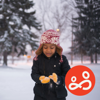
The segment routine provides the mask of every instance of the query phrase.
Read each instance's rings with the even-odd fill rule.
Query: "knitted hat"
[[[57,48],[57,50],[56,48],[57,52],[61,57],[60,63],[61,62],[63,62],[62,56],[62,52],[63,50],[61,46],[60,47],[59,39],[60,35],[57,31],[51,30],[47,30],[47,31],[43,33],[41,37],[40,44],[39,48],[37,49],[35,53],[36,53],[36,58],[35,56],[34,60],[37,60],[37,56],[41,54],[42,53],[42,49],[44,48],[42,48],[44,43],[48,43],[55,44]]]

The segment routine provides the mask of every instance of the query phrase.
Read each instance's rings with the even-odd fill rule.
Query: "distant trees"
[[[100,54],[100,1],[98,0],[75,0],[77,5],[76,7],[78,15],[80,15],[76,18],[73,18],[73,25],[74,31],[73,33],[75,37],[74,40],[74,46],[72,47],[73,49],[73,53],[76,54],[78,54],[76,53],[83,55],[81,56],[86,55],[90,56],[91,60],[91,63],[93,63],[93,55],[95,55],[95,63],[97,63],[97,55]]]
[[[28,10],[34,6],[33,0],[1,0],[0,3],[0,53],[4,54],[3,55],[3,60],[5,65],[7,65],[7,55],[12,54],[12,55],[16,52],[18,55],[19,57],[19,55],[27,53],[25,51],[26,44],[30,44],[33,50],[38,47],[37,46],[36,41],[35,42],[34,38],[38,38],[38,36],[30,31],[32,30],[30,29],[35,28],[36,30],[40,30],[41,28],[41,26],[39,22],[38,24],[36,17],[34,16],[36,12],[37,11],[30,11],[32,12],[28,11]],[[26,27],[28,28],[24,28],[24,26]]]

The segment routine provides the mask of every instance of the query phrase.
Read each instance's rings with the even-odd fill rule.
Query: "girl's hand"
[[[40,76],[39,79],[40,80],[44,79],[46,77],[44,76]]]
[[[52,73],[52,75],[49,75],[50,80],[51,78],[56,84],[58,79],[58,78],[56,73]]]
[[[41,76],[40,75],[39,79],[41,82],[41,83],[45,84],[50,82],[50,78],[49,77]]]

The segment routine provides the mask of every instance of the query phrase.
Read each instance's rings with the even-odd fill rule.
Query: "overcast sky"
[[[66,29],[66,34],[67,32],[70,36],[63,41],[62,40],[61,38],[60,41],[61,41],[60,44],[63,49],[63,52],[69,52],[70,50],[70,48],[69,48],[71,45],[71,36],[72,32],[71,34],[71,29],[70,27],[67,31]],[[41,16],[42,18],[41,14],[39,14],[39,8],[38,10],[39,4],[43,1],[39,0],[33,0],[35,4],[34,9],[35,11],[36,9],[36,15],[39,15],[40,18]],[[60,0],[50,0],[52,3],[52,7],[56,5],[57,3],[59,5]],[[61,35],[61,37],[60,38],[66,37],[64,36],[66,35]],[[45,1],[46,0],[44,0],[44,1]],[[70,31],[69,32],[69,30],[70,30]]]

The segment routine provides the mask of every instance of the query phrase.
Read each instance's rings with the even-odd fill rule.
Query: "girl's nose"
[[[49,47],[47,50],[48,52],[51,51]]]

